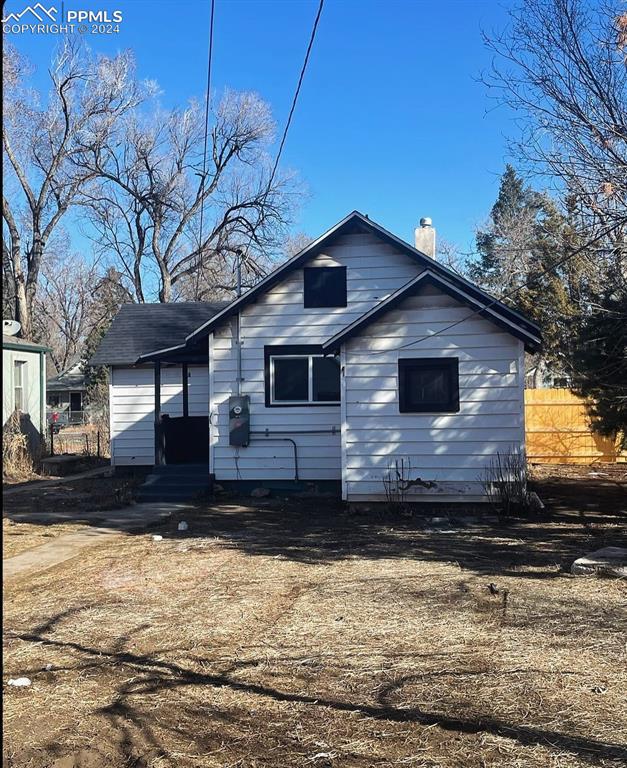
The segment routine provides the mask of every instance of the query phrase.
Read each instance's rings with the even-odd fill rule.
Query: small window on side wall
[[[420,359],[399,359],[398,364],[399,390],[399,409],[401,413],[451,413],[459,411],[459,383],[458,358],[424,358]]]
[[[347,307],[347,280],[346,267],[338,266],[336,267],[318,267],[304,268],[303,272],[304,278],[304,308],[329,307]]]

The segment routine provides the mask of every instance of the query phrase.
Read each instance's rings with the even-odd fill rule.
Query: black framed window
[[[347,307],[347,278],[346,267],[342,266],[335,267],[318,267],[304,268],[303,272],[304,278],[304,308],[329,307]]]
[[[421,359],[399,359],[398,364],[399,392],[399,409],[401,413],[442,412],[459,412],[459,381],[458,358],[423,358]]]
[[[319,347],[312,345],[289,345],[287,346],[268,346],[264,347],[265,371],[266,406],[271,407],[285,406],[337,404],[340,402],[340,368],[339,359],[335,357],[323,357]]]

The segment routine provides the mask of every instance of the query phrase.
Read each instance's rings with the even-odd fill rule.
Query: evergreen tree
[[[604,286],[588,302],[589,311],[583,318],[576,335],[577,342],[572,358],[573,389],[591,401],[590,409],[594,428],[602,434],[609,436],[619,436],[623,448],[627,447],[627,273],[625,269],[624,254],[621,250]]]
[[[567,219],[548,195],[540,193],[528,187],[512,166],[508,165],[502,177],[497,199],[491,211],[488,226],[477,233],[478,260],[469,266],[470,277],[491,293],[539,324],[543,334],[543,351],[531,361],[537,373],[536,384],[540,383],[547,366],[557,373],[563,373],[567,367],[571,338],[571,327],[580,312],[578,299],[569,288],[572,279],[566,279],[566,273],[577,268],[567,263],[561,268],[552,269],[553,265],[564,257],[567,248],[572,247],[572,235]]]

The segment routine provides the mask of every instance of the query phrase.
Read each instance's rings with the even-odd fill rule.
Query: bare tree
[[[34,306],[36,310],[33,319],[33,324],[38,339],[51,348],[51,357],[58,371],[63,371],[79,360],[87,336],[96,320],[93,293],[100,279],[96,265],[90,265],[77,255],[61,258],[48,255],[44,262],[41,275],[39,288]]]
[[[187,109],[128,118],[104,144],[86,146],[81,161],[84,172],[98,177],[101,183],[91,191],[90,204],[96,239],[103,252],[113,254],[137,301],[144,301],[156,282],[158,301],[166,302],[182,296],[196,300],[234,289],[233,264],[241,253],[245,281],[253,282],[261,276],[282,240],[297,193],[293,177],[277,175],[269,186],[270,170],[267,151],[274,129],[269,107],[254,94],[226,92],[213,114],[206,169],[203,162],[204,116],[199,104],[192,103]]]
[[[515,152],[533,171],[547,173],[561,180],[563,188],[584,202],[589,214],[588,226],[625,224],[627,216],[627,14],[619,0],[591,3],[581,0],[523,0],[510,14],[512,24],[502,34],[485,37],[488,46],[496,54],[492,71],[484,77],[485,82],[495,91],[499,100],[513,109],[519,118],[520,138],[512,143]]]
[[[297,254],[312,242],[313,238],[303,232],[297,232],[288,236],[283,244],[282,249],[285,258],[291,258]]]
[[[112,58],[94,57],[72,40],[66,40],[53,61],[49,71],[51,90],[47,101],[28,86],[29,64],[12,45],[6,45],[3,58],[4,95],[3,160],[5,179],[3,199],[3,272],[10,283],[15,303],[15,317],[21,323],[23,337],[30,338],[33,333],[32,315],[42,263],[50,238],[64,216],[94,175],[91,170],[77,165],[74,161],[86,144],[95,147],[106,141],[119,118],[139,103],[142,97],[141,88],[135,81],[133,58],[128,52]]]

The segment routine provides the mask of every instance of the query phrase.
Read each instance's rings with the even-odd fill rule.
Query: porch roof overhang
[[[322,344],[322,351],[326,354],[335,353],[348,340],[360,334],[363,329],[410,296],[417,294],[420,290],[429,285],[433,286],[472,309],[468,316],[451,324],[457,325],[474,316],[484,317],[515,337],[523,341],[528,352],[537,352],[541,346],[542,341],[540,329],[534,324],[527,320],[523,323],[518,322],[508,314],[500,311],[501,303],[483,294],[480,298],[436,273],[430,269],[426,269],[415,278],[353,322],[341,331]],[[433,333],[423,338],[429,338],[438,332]],[[417,344],[419,340],[413,340]]]
[[[141,355],[137,360],[137,364],[155,362],[175,364],[208,364],[208,349],[206,344],[201,345],[188,346],[184,343],[170,347],[158,350]]]

